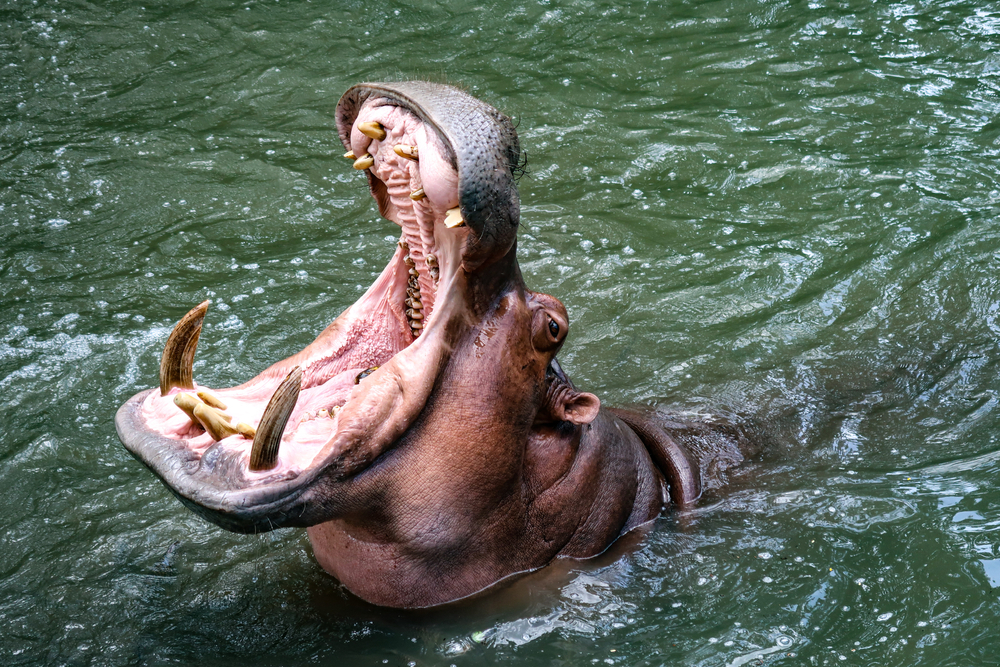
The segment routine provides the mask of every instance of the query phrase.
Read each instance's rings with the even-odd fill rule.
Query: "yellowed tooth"
[[[423,188],[419,188],[409,194],[410,199],[414,201],[420,201],[425,199],[426,195]]]
[[[410,308],[406,311],[406,315],[413,320],[422,320],[424,316],[420,310]]]
[[[424,326],[422,321],[415,321],[410,324],[411,329],[417,330],[421,330]]]
[[[418,160],[418,147],[413,145],[408,145],[398,144],[394,146],[394,152],[401,157],[415,161]]]
[[[374,162],[374,157],[366,152],[365,154],[360,157],[353,163],[353,167],[357,170],[364,170],[369,168],[373,166]]]
[[[343,157],[351,160],[355,160],[356,156],[352,150],[346,152],[343,156]]]
[[[317,413],[317,418],[329,418],[329,413],[327,409],[320,409]]]
[[[226,410],[227,408],[226,404],[220,399],[207,391],[201,390],[197,392],[197,396],[205,403],[210,406],[222,410]]]
[[[439,266],[435,255],[429,253],[425,258],[426,265],[430,267],[434,267]]]
[[[465,222],[462,216],[460,208],[456,207],[448,210],[444,223],[447,228],[457,228],[465,225]]]
[[[386,138],[387,134],[382,124],[376,121],[368,121],[358,124],[357,129],[370,138],[376,140],[381,141]]]
[[[372,373],[378,370],[379,366],[373,366],[361,372],[357,375],[355,380],[355,384],[358,384]]]
[[[184,412],[193,422],[197,422],[194,413],[194,408],[203,403],[195,396],[188,393],[178,393],[173,400],[174,404]]]
[[[253,439],[256,433],[255,429],[250,425],[244,422],[238,422],[235,427],[238,433],[247,439]]]
[[[422,302],[418,299],[412,299],[411,300],[410,307],[416,310],[420,310],[424,307],[423,306]]]
[[[215,441],[220,441],[238,432],[223,416],[220,412],[202,403],[194,407],[193,413],[196,418]]]

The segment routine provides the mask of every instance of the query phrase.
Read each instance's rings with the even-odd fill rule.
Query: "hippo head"
[[[524,532],[528,508],[566,472],[566,454],[559,449],[599,414],[598,398],[575,390],[554,359],[568,331],[567,313],[557,299],[525,289],[515,256],[519,203],[515,182],[521,150],[510,118],[454,87],[422,82],[356,85],[343,96],[335,112],[339,135],[355,168],[364,171],[382,215],[402,227],[396,254],[365,294],[321,333],[308,347],[235,388],[208,388],[197,383],[190,369],[208,302],[188,312],[169,337],[160,367],[160,387],[137,394],[118,410],[116,425],[120,439],[184,504],[221,527],[238,532],[260,532],[284,526],[308,526],[318,561],[366,600],[398,606],[426,606],[469,594],[511,573],[540,566],[566,542],[545,547],[547,556],[515,562],[508,556],[489,560],[478,545]],[[381,574],[389,567],[412,573],[393,580]],[[487,525],[500,537],[482,537]]]

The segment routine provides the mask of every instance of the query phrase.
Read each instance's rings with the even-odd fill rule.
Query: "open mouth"
[[[355,169],[365,172],[381,213],[401,227],[401,237],[392,259],[364,295],[333,322],[306,348],[236,388],[211,388],[197,383],[191,367],[208,301],[196,307],[183,318],[168,339],[160,368],[160,388],[138,394],[121,408],[116,419],[119,436],[128,449],[150,467],[184,503],[225,528],[249,533],[285,525],[310,525],[322,519],[307,499],[318,478],[346,479],[367,468],[409,429],[424,405],[467,319],[465,294],[472,247],[482,246],[483,231],[465,222],[466,214],[489,217],[488,202],[477,209],[462,188],[468,189],[455,139],[432,119],[427,109],[402,96],[364,88],[359,95],[346,95],[338,108],[338,129]]]

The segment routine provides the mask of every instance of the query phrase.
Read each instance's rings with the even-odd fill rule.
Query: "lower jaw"
[[[217,459],[221,456],[249,459],[252,441],[238,435],[217,439],[203,431],[173,404],[177,394],[205,391],[221,399],[234,425],[243,422],[257,428],[267,403],[278,384],[292,368],[299,367],[302,373],[301,388],[295,406],[289,415],[285,435],[275,467],[258,472],[246,471],[247,482],[262,481],[274,476],[295,475],[313,465],[317,457],[335,437],[341,425],[337,416],[348,402],[359,398],[373,381],[372,375],[400,354],[419,346],[420,339],[433,321],[429,304],[437,294],[437,282],[430,276],[420,275],[420,283],[431,283],[431,290],[424,287],[420,294],[426,294],[416,319],[406,313],[407,288],[413,284],[405,259],[407,247],[402,241],[392,259],[367,292],[332,324],[309,346],[296,355],[274,365],[249,382],[234,388],[216,390],[196,384],[193,389],[172,389],[165,397],[154,391],[143,400],[142,411],[146,423],[161,425],[156,430],[169,438],[181,441],[183,446],[200,459]],[[420,257],[427,269],[425,254]]]

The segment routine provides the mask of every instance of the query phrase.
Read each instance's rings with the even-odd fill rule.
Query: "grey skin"
[[[455,231],[438,224],[434,232],[442,258],[455,243],[453,269],[443,271],[434,314],[420,338],[390,359],[384,359],[339,414],[345,427],[305,469],[262,475],[248,472],[246,447],[222,443],[192,449],[182,436],[166,435],[141,407],[158,389],[137,394],[119,410],[115,421],[120,439],[187,506],[227,530],[257,533],[285,526],[307,527],[317,561],[360,597],[375,604],[406,608],[440,605],[486,591],[519,574],[539,569],[559,558],[585,559],[601,553],[622,536],[656,518],[667,506],[690,507],[706,489],[720,485],[727,469],[744,461],[752,448],[736,429],[666,419],[650,411],[606,410],[595,395],[578,391],[555,360],[569,329],[565,308],[555,298],[526,289],[515,255],[519,202],[515,179],[521,150],[510,118],[454,87],[422,82],[359,84],[345,93],[336,110],[337,128],[346,149],[352,149],[352,128],[363,105],[372,98],[410,111],[434,132],[458,177],[458,200],[466,226]],[[308,349],[272,366],[242,387],[275,386],[290,370],[342,333],[338,318]],[[368,182],[383,215],[392,216],[394,206],[384,184],[369,171]],[[284,436],[297,428],[293,417]]]

